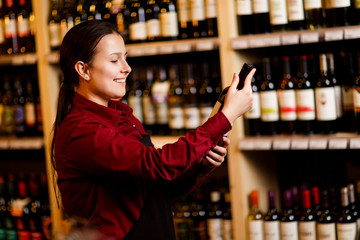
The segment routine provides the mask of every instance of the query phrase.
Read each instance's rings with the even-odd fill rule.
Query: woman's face
[[[88,72],[89,80],[86,80],[87,95],[90,100],[102,105],[107,106],[110,99],[118,99],[123,97],[126,92],[126,79],[131,71],[131,69],[126,60],[127,53],[126,51],[124,42],[122,38],[119,34],[114,33],[105,36],[101,39],[96,47],[94,56],[91,65],[88,65]]]

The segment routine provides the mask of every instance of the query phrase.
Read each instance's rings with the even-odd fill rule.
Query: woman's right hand
[[[237,87],[239,80],[238,74],[234,73],[232,82],[225,97],[224,104],[222,110],[223,114],[227,117],[230,123],[234,123],[234,121],[252,108],[253,99],[252,92],[251,81],[255,73],[256,69],[253,69],[247,76],[245,80],[243,89],[239,90],[238,91]]]

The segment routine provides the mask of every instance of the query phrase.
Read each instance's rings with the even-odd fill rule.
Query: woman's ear
[[[87,66],[84,62],[80,61],[77,61],[75,65],[75,69],[79,75],[81,77],[86,80],[90,80],[89,72]]]

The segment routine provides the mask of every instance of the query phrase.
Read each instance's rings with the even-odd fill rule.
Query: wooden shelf
[[[252,137],[244,137],[239,140],[238,145],[239,150],[244,151],[253,151],[286,150],[335,150],[356,149],[360,149],[360,135],[353,133],[339,133],[332,135],[321,135],[307,136],[297,135],[291,136],[287,135]]]
[[[36,53],[27,53],[25,54],[4,55],[0,55],[0,65],[11,65],[15,66],[22,65],[32,65],[37,63],[37,57]]]
[[[280,46],[293,45],[313,43],[326,42],[356,39],[360,39],[360,26],[348,26],[346,27],[322,28],[321,29],[311,30],[292,31],[269,33],[263,34],[245,35],[236,37],[231,40],[232,49],[236,50],[254,48],[273,47]]]
[[[23,138],[0,138],[0,150],[35,150],[42,149],[44,146],[44,141],[43,137],[27,137]]]

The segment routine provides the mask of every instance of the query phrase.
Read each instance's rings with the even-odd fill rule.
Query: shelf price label
[[[133,48],[129,48],[128,51],[128,55],[132,57],[141,56],[145,53],[143,53],[143,48],[135,47],[131,47]]]
[[[302,34],[301,32],[300,38],[300,42],[304,44],[309,43],[314,43],[319,42],[319,32],[303,32]]]
[[[239,49],[247,49],[249,47],[248,40],[249,39],[245,38],[241,37],[243,38],[237,39],[232,40],[232,49],[236,50]]]
[[[277,139],[273,141],[273,149],[276,150],[289,150],[290,148],[291,143],[290,139]]]
[[[247,139],[242,139],[244,140],[240,140],[239,145],[239,149],[244,151],[249,150],[254,150],[255,148],[255,142],[251,140]]]
[[[327,149],[327,145],[328,143],[327,139],[310,139],[309,144],[309,149],[316,150],[320,150]]]
[[[159,49],[159,53],[162,54],[171,54],[175,52],[174,47],[173,45],[162,45],[164,46],[160,46]]]
[[[308,149],[309,141],[308,139],[293,139],[291,142],[291,149],[294,150],[304,150]]]
[[[343,40],[344,33],[343,30],[339,29],[333,30],[331,29],[329,29],[325,31],[324,36],[325,41],[334,41]]]
[[[360,149],[360,138],[352,138],[351,137],[350,142],[349,148],[352,149]]]
[[[270,139],[266,140],[265,139],[263,140],[256,140],[254,146],[255,150],[271,150],[272,142]]]
[[[191,52],[192,48],[192,45],[190,43],[187,43],[183,44],[179,44],[175,46],[175,50],[178,54],[179,53]]]
[[[355,27],[347,28],[344,30],[344,39],[355,39],[360,38],[360,27],[358,26]]]
[[[195,47],[196,51],[209,51],[215,49],[214,44],[214,42],[212,41],[201,41],[203,42],[198,42]]]
[[[329,142],[329,149],[346,149],[347,147],[348,140],[344,138],[340,138],[336,139],[330,139]]]
[[[281,41],[282,45],[294,45],[299,44],[299,35],[295,33],[286,33],[281,36]]]
[[[8,149],[9,147],[9,143],[7,139],[0,139],[0,149]]]
[[[19,65],[23,65],[24,63],[25,58],[24,57],[23,55],[14,55],[12,58],[11,64],[15,66]]]
[[[251,38],[249,41],[249,43],[250,47],[255,48],[265,47],[276,46],[280,46],[281,44],[280,36],[258,36],[260,37]]]
[[[156,55],[157,53],[157,48],[153,47],[147,47],[143,48],[143,55],[146,56]]]

